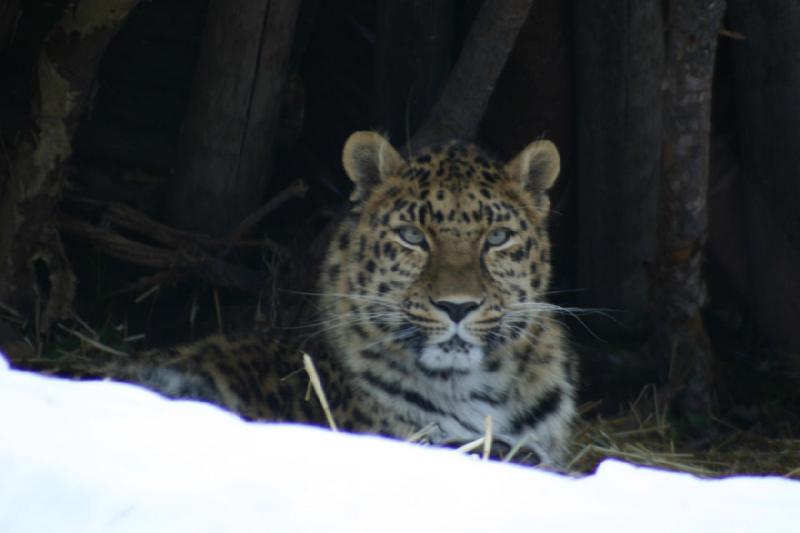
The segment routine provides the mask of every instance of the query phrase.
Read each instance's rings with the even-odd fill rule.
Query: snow
[[[450,450],[427,448],[376,437],[347,435],[299,425],[247,423],[209,404],[168,400],[136,386],[106,382],[73,382],[11,370],[0,356],[0,532],[137,532],[453,531],[638,531],[760,531],[798,531],[800,526],[800,483],[774,477],[742,477],[711,481],[606,460],[592,477],[573,479],[535,469],[478,460]]]

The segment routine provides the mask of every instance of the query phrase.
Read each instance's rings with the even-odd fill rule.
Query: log
[[[196,73],[178,149],[178,171],[170,195],[166,218],[178,227],[219,236],[231,230],[233,225],[259,205],[268,182],[272,142],[279,113],[280,95],[286,76],[299,2],[288,0],[267,1],[211,0]]]
[[[555,187],[575,184],[572,176],[574,147],[573,132],[574,99],[573,94],[574,77],[573,56],[572,6],[560,0],[537,0],[535,14],[528,17],[523,26],[496,85],[481,125],[479,137],[491,143],[500,156],[508,158],[518,153],[533,139],[543,136],[557,145],[561,159],[561,174]]]
[[[706,300],[706,288],[702,273],[703,252],[708,227],[707,202],[711,120],[711,93],[717,41],[726,4],[720,0],[675,0],[669,3],[669,29],[667,43],[667,72],[664,96],[664,137],[662,179],[659,202],[658,241],[655,287],[655,306],[658,316],[658,326],[654,339],[654,348],[669,361],[668,392],[673,404],[689,415],[710,413],[713,409],[713,355],[701,312]]]
[[[452,139],[474,140],[498,78],[513,47],[519,32],[527,18],[534,0],[485,0],[470,28],[457,61],[440,96],[423,125],[407,144],[409,149]]]
[[[161,86],[149,86],[139,83],[107,79],[102,84],[93,103],[92,116],[97,118],[119,122],[123,128],[129,124],[134,126],[158,128],[163,131],[177,132],[181,124],[186,103],[185,89],[188,88],[188,81],[184,88],[173,88]]]
[[[99,119],[83,123],[75,135],[74,149],[77,156],[102,164],[123,165],[163,174],[167,174],[175,168],[176,160],[177,140],[175,131],[169,129],[144,126],[104,119]]]
[[[184,91],[193,75],[193,67],[197,58],[197,43],[182,41],[151,42],[142,37],[135,39],[123,39],[114,42],[107,55],[108,60],[103,63],[103,76],[107,79],[152,85],[173,90]]]
[[[800,213],[797,205],[800,194],[800,152],[796,143],[800,135],[800,54],[800,4],[778,0],[729,0],[729,27],[745,37],[731,42],[735,71],[739,142],[738,150],[744,170],[745,195],[752,200],[746,204],[746,237],[749,249],[746,259],[748,278],[743,289],[759,329],[764,332],[775,350],[784,357],[784,361],[795,368],[800,368],[800,330],[796,326],[796,318],[800,313]]]
[[[9,173],[0,175],[0,302],[15,309],[21,316],[36,317],[37,333],[47,332],[55,321],[71,316],[75,278],[56,229],[55,214],[65,176],[65,166],[72,153],[71,142],[80,117],[88,99],[101,57],[108,44],[132,9],[136,6],[138,0],[84,0],[70,5],[61,18],[45,39],[36,70],[32,125],[27,135],[20,143]]]
[[[20,12],[21,0],[8,0],[0,3],[0,53],[4,52],[11,42],[15,33],[18,20],[20,16]]]
[[[129,19],[119,39],[127,41],[129,36],[134,40],[150,44],[168,42],[186,42],[195,46],[199,43],[206,16],[206,2],[197,2],[190,0],[160,0],[156,2],[146,2],[141,4]]]
[[[664,74],[664,24],[659,0],[604,0],[576,2],[575,7],[575,45],[577,140],[576,152],[577,172],[578,235],[576,285],[579,289],[578,302],[581,307],[611,309],[614,321],[597,317],[592,320],[591,328],[604,338],[617,338],[623,335],[641,335],[648,330],[650,305],[648,265],[653,264],[656,244],[657,197],[661,168],[662,118],[662,81]]]

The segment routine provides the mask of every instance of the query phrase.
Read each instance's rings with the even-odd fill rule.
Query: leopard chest
[[[372,395],[387,413],[391,413],[399,420],[415,428],[432,427],[431,440],[437,443],[472,440],[484,434],[487,416],[491,418],[493,428],[499,434],[508,433],[511,428],[514,411],[509,391],[510,377],[495,373],[488,373],[481,370],[474,370],[469,373],[429,375],[397,376],[392,374],[380,376],[368,373],[362,374],[362,388]]]

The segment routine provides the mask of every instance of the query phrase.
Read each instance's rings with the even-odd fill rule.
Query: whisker
[[[363,345],[358,348],[360,350],[366,350],[371,348],[382,343],[389,341],[393,341],[402,340],[410,337],[416,334],[417,330],[416,326],[411,325],[405,329],[399,331],[393,334],[388,337],[384,337],[377,340],[366,345]]]
[[[400,312],[393,312],[391,313],[384,312],[380,313],[354,313],[335,316],[329,319],[319,321],[314,324],[302,326],[288,327],[285,329],[309,329],[313,331],[305,338],[310,340],[329,331],[344,330],[356,325],[382,323],[389,324],[401,324],[406,318],[404,313]]]
[[[546,209],[544,209],[536,205],[532,204],[522,204],[519,206],[509,206],[508,209],[513,212],[516,213],[525,209],[529,209],[540,215],[554,214],[558,216],[563,216],[563,212],[555,209],[552,206]]]
[[[508,305],[508,308],[512,310],[533,308],[534,310],[549,311],[557,313],[569,314],[573,316],[581,314],[597,314],[616,321],[616,319],[609,313],[619,313],[619,310],[610,308],[594,308],[572,307],[561,306],[547,302],[537,301],[519,302]]]
[[[399,310],[399,306],[382,302],[370,301],[366,301],[366,303],[359,303],[355,304],[349,309],[343,312],[337,310],[335,303],[325,307],[317,309],[312,318],[316,318],[316,320],[312,320],[298,326],[287,326],[282,329],[302,329],[317,325],[330,324],[332,320],[338,319],[349,316],[378,318],[385,317],[402,317],[406,312]]]
[[[531,341],[535,343],[536,337],[529,329],[525,328],[512,324],[508,324],[508,327],[511,331],[515,332],[527,340]]]
[[[347,299],[368,301],[378,303],[384,303],[394,305],[398,305],[401,303],[394,299],[380,296],[345,293],[321,292],[299,291],[284,289],[278,289],[284,292],[301,295],[319,297],[329,297]]]
[[[389,311],[377,310],[375,311],[354,311],[342,313],[312,321],[296,326],[284,326],[280,329],[302,329],[325,325],[347,323],[347,321],[353,319],[357,321],[374,320],[378,320],[382,318],[397,319],[405,318],[406,314],[401,311]]]
[[[401,313],[395,314],[379,314],[371,315],[367,314],[350,316],[338,316],[319,324],[321,327],[322,325],[329,326],[324,329],[336,328],[342,328],[351,325],[370,323],[378,323],[383,322],[390,323],[400,321],[406,317]]]
[[[588,308],[578,308],[564,307],[544,302],[525,302],[515,304],[509,306],[512,311],[506,316],[526,316],[528,311],[532,311],[536,312],[568,315],[577,321],[591,336],[600,341],[604,340],[598,335],[581,319],[580,315],[597,314],[615,322],[621,325],[621,322],[608,313],[616,311],[612,309]],[[560,322],[557,317],[551,316],[552,319]]]
[[[578,293],[585,292],[589,289],[579,288],[574,288],[570,289],[566,289],[550,290],[539,293],[543,295],[543,296],[547,296],[563,294]]]

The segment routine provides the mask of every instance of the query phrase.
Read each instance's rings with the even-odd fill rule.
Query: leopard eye
[[[486,238],[486,242],[491,246],[500,246],[508,241],[512,234],[511,230],[504,228],[495,228],[489,232]]]
[[[425,241],[425,237],[422,231],[415,227],[411,226],[405,226],[398,229],[397,230],[398,235],[407,243],[411,245],[418,246],[422,245]]]

